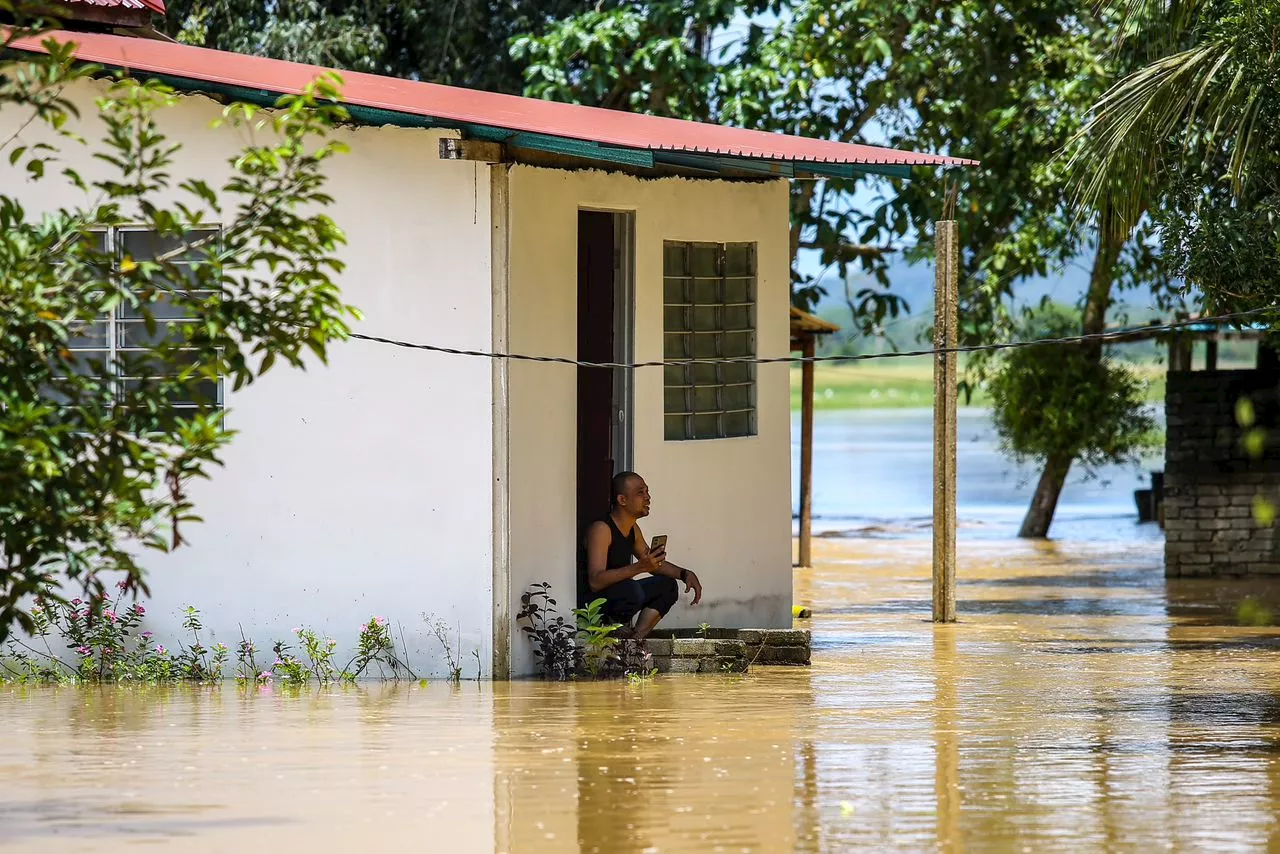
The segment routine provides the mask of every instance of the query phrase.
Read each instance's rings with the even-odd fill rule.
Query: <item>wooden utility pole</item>
[[[934,457],[932,618],[934,622],[954,622],[956,618],[956,464],[957,354],[952,352],[935,353],[934,376]],[[952,219],[936,222],[935,246],[936,258],[934,344],[935,350],[953,350],[957,344],[958,269],[959,255],[958,223]]]
[[[802,398],[800,484],[798,564],[802,567],[811,567],[812,487],[813,425],[814,407],[814,371],[815,339],[813,335],[807,335],[804,339],[801,352],[806,361],[802,362]]]

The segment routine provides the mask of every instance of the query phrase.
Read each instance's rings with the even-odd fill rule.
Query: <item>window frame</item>
[[[758,246],[756,242],[719,243],[700,241],[663,240],[663,359],[754,359],[758,351]],[[663,368],[664,441],[700,441],[758,436],[757,371],[754,362],[668,365]],[[679,270],[671,269],[672,252],[684,255]],[[708,250],[714,254],[713,272],[707,268]],[[727,311],[740,316],[733,324],[727,317]],[[708,287],[714,287],[714,299],[708,298]],[[678,299],[673,299],[673,291],[679,289]],[[682,320],[672,325],[673,316]],[[707,394],[715,397],[708,405]]]
[[[131,304],[126,300],[121,300],[111,311],[92,322],[106,324],[102,346],[68,346],[68,350],[74,353],[100,354],[105,373],[104,378],[111,389],[113,399],[118,400],[121,389],[126,382],[135,382],[145,377],[125,374],[120,353],[146,353],[148,348],[127,346],[123,334],[126,327],[146,327],[143,317],[132,317],[127,314]],[[90,234],[103,236],[102,251],[112,258],[112,267],[107,275],[116,276],[125,254],[125,234],[156,234],[155,229],[141,224],[126,224],[90,229]],[[203,405],[216,411],[225,410],[225,380],[220,374],[214,383],[213,399]],[[152,314],[157,329],[169,324],[195,321],[200,319],[187,314],[171,317],[157,317]],[[213,233],[216,239],[221,240],[222,228],[216,224],[202,224],[191,228],[189,233]],[[169,403],[174,410],[193,411],[200,409],[202,404],[194,400],[184,399]],[[174,259],[171,263],[181,266],[187,261]],[[193,348],[177,348],[177,352],[190,352]],[[198,290],[193,293],[216,293],[211,291]],[[146,261],[155,259],[141,258]]]

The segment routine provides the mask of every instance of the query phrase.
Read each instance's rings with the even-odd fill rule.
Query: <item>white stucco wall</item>
[[[577,213],[583,207],[635,213],[635,359],[662,359],[662,241],[757,242],[758,249],[757,351],[760,356],[785,356],[789,346],[789,276],[787,183],[755,183],[673,179],[644,180],[613,174],[513,167],[510,172],[509,336],[514,352],[561,356],[576,356]],[[652,515],[641,525],[647,535],[669,534],[671,559],[698,572],[706,588],[702,605],[690,609],[685,595],[664,626],[782,627],[791,625],[791,543],[789,376],[785,363],[758,368],[758,436],[745,438],[683,442],[663,441],[663,378],[661,368],[639,370],[635,379],[634,468],[646,478],[653,494]],[[516,598],[532,582],[550,581],[565,607],[574,597],[576,550],[576,375],[573,367],[515,362],[510,368],[511,594]],[[529,672],[533,666],[528,641],[513,631],[513,673]]]
[[[154,597],[148,604],[148,626],[160,637],[175,637],[183,605],[200,607],[212,637],[233,647],[241,628],[265,650],[301,623],[333,636],[349,656],[360,623],[379,614],[402,626],[413,664],[423,676],[444,673],[439,645],[422,616],[425,612],[445,621],[468,676],[475,673],[474,649],[488,672],[492,631],[492,369],[486,360],[437,355],[355,340],[333,347],[328,367],[313,360],[305,372],[279,366],[255,386],[225,394],[229,426],[239,431],[209,483],[194,483],[190,492],[204,523],[184,528],[191,545],[167,556],[147,558]],[[484,350],[492,344],[488,167],[438,160],[438,132],[389,128],[337,130],[352,151],[329,161],[327,190],[336,200],[329,211],[349,239],[341,254],[348,266],[340,278],[343,297],[365,313],[355,330],[387,337]],[[222,109],[209,99],[193,95],[159,114],[160,126],[170,139],[183,144],[172,172],[175,184],[187,177],[201,177],[217,187],[228,172],[227,160],[247,141],[244,131],[208,127]],[[31,184],[4,165],[0,176],[33,212],[82,203],[77,193],[57,179]],[[86,83],[70,92],[86,118],[82,131],[92,142],[99,130],[93,99],[101,84]],[[89,153],[65,148],[73,163],[94,175]],[[18,110],[6,110],[1,123],[19,122]],[[35,124],[23,136],[31,142],[41,136]]]

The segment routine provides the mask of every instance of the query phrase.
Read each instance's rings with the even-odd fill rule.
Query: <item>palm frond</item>
[[[1134,223],[1147,205],[1169,141],[1181,138],[1185,147],[1191,140],[1185,132],[1191,120],[1197,117],[1219,127],[1227,136],[1239,133],[1238,96],[1225,101],[1216,95],[1233,93],[1231,86],[1223,93],[1218,77],[1231,66],[1234,45],[1223,41],[1213,41],[1167,56],[1120,80],[1100,99],[1088,121],[1072,141],[1070,166],[1077,193],[1077,204],[1088,209],[1112,208],[1119,224]]]
[[[1148,56],[1162,56],[1174,52],[1197,23],[1206,0],[1103,0],[1101,5],[1118,10],[1120,25],[1117,29],[1117,47],[1124,46],[1137,41]]]

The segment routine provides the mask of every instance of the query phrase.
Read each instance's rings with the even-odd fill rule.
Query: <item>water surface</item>
[[[928,537],[932,512],[933,418],[931,409],[864,409],[815,412],[814,453],[814,534],[865,537]],[[1029,466],[1017,466],[1001,453],[988,409],[960,408],[957,423],[957,505],[959,537],[996,539],[1014,537],[1029,504],[1039,471]],[[1060,499],[1051,534],[1056,539],[1124,542],[1160,539],[1161,533],[1155,525],[1138,526],[1133,490],[1150,487],[1150,470],[1162,468],[1162,451],[1138,465],[1109,465],[1088,472],[1077,463],[1072,469]],[[793,512],[798,512],[799,418],[795,416],[792,428]],[[1162,423],[1163,407],[1153,407],[1153,415]]]
[[[925,621],[929,597],[927,540],[819,540],[816,568],[796,574],[796,600],[814,606],[815,664],[810,669],[760,668],[744,676],[664,677],[650,683],[399,685],[297,693],[277,688],[139,689],[0,688],[0,847],[16,851],[294,851],[413,850],[461,852],[945,851],[1280,850],[1280,633],[1231,625],[1238,597],[1258,589],[1208,582],[1166,583],[1159,566],[1159,542],[1034,544],[980,540],[960,544],[960,624],[936,627]]]

